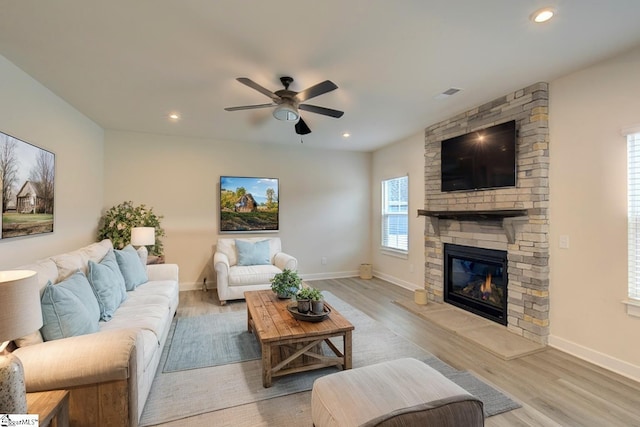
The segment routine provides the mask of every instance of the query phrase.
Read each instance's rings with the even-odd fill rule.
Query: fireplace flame
[[[482,300],[488,300],[491,294],[492,290],[491,284],[492,279],[492,275],[490,273],[486,276],[485,281],[481,286],[480,288]]]

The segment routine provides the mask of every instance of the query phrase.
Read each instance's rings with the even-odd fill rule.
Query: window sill
[[[629,300],[625,300],[621,302],[626,305],[627,311],[628,316],[640,317],[640,300],[631,299],[627,299]]]
[[[382,247],[380,252],[384,255],[392,256],[397,258],[408,259],[408,251],[397,250],[389,248]]]

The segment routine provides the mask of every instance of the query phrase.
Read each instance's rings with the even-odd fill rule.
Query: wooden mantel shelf
[[[440,236],[439,220],[443,219],[465,221],[494,221],[501,222],[509,243],[515,243],[515,223],[528,221],[528,210],[524,209],[483,210],[467,210],[461,211],[443,210],[435,211],[418,209],[418,216],[425,216],[429,218],[433,227],[436,236]]]

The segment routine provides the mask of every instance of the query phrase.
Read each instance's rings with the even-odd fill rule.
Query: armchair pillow
[[[254,242],[236,239],[235,242],[238,254],[238,265],[242,266],[259,265],[267,265],[272,263],[269,258],[270,252],[269,240],[265,240]]]
[[[45,341],[92,333],[99,330],[98,322],[100,315],[100,309],[86,277],[82,272],[78,271],[67,279],[55,285],[48,281],[41,298],[41,306],[43,318],[43,324],[41,332]]]

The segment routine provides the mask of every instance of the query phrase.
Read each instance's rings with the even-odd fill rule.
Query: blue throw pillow
[[[146,267],[143,265],[137,252],[131,245],[128,245],[121,250],[116,250],[115,253],[117,262],[125,282],[126,290],[131,291],[141,284],[148,282],[148,277],[146,271]]]
[[[58,339],[97,332],[99,330],[98,321],[100,314],[98,303],[84,274],[79,271],[67,279],[55,285],[48,282],[41,297],[41,307],[43,318],[43,324],[41,332],[45,341]]]
[[[88,279],[100,309],[100,320],[109,321],[113,316],[116,310],[127,297],[125,286],[125,281],[121,273],[113,250],[109,250],[99,264],[90,260],[88,263]]]
[[[271,264],[269,257],[270,248],[268,240],[264,240],[253,243],[249,241],[236,239],[235,242],[238,255],[238,260],[237,264],[241,266],[258,265],[266,265]]]

